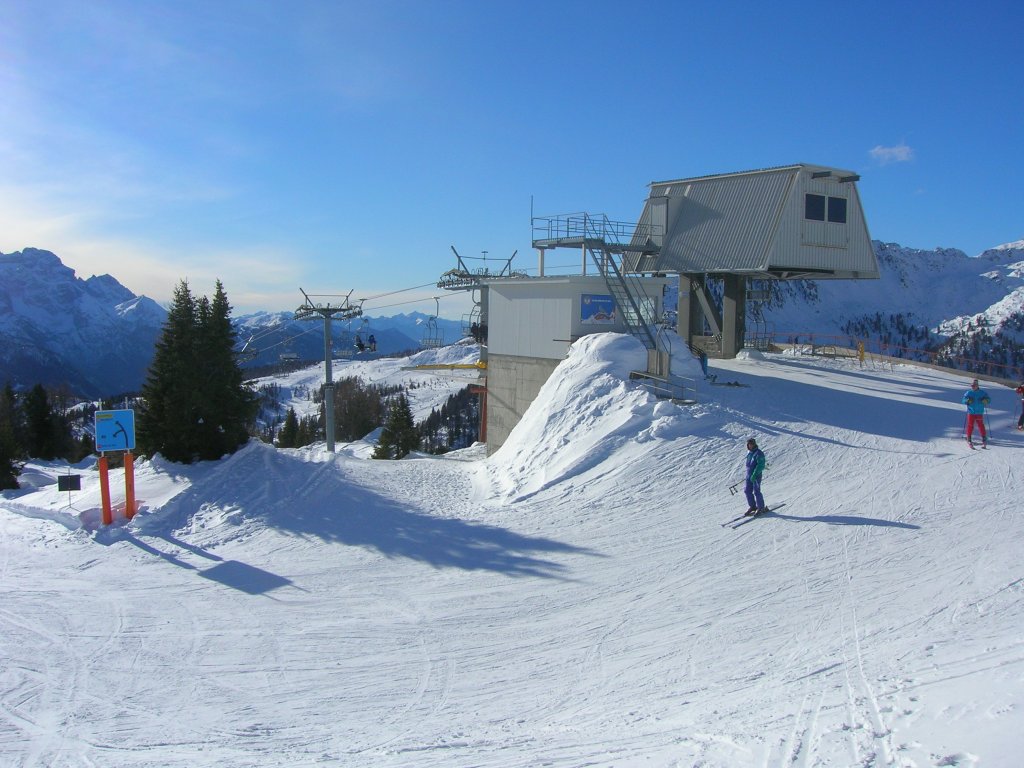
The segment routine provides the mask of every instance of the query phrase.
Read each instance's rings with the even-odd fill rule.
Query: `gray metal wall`
[[[586,325],[581,320],[581,299],[586,294],[609,295],[604,278],[599,276],[565,276],[554,278],[535,278],[488,282],[488,355],[512,355],[560,360],[564,358],[572,341],[584,335],[597,332],[627,332],[620,311],[614,323],[607,325]],[[646,277],[638,281],[655,304],[655,314],[661,314],[663,287],[672,279]]]
[[[503,282],[490,282],[488,288],[488,359],[493,355],[512,355],[563,360],[569,345],[571,332],[572,294],[568,278],[544,278]]]
[[[810,173],[800,173],[797,178],[793,191],[787,201],[786,208],[777,228],[769,257],[769,264],[774,267],[791,266],[833,270],[847,277],[878,278],[878,269],[857,187],[853,182],[842,183],[836,178],[812,179]],[[804,197],[806,193],[845,198],[847,202],[847,223],[841,224],[824,221],[812,221],[804,218]]]

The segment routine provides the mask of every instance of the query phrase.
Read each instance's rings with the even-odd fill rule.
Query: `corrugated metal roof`
[[[857,194],[847,195],[856,173],[820,165],[797,164],[652,183],[641,221],[664,217],[664,234],[659,255],[640,261],[642,271],[770,273],[781,265],[823,271],[822,277],[877,276],[877,265],[867,234]],[[804,222],[803,192],[811,184],[835,189],[837,195],[848,196],[851,206],[847,224],[828,224],[829,228],[842,226],[840,244],[821,245],[799,235]],[[781,228],[791,236],[783,242],[778,237]]]
[[[834,167],[803,163],[797,163],[790,165],[776,166],[757,169],[705,175],[680,179],[661,181],[653,181],[647,186],[651,187],[668,184],[672,184],[754,174],[772,173],[783,171],[820,169],[832,171],[838,175],[856,175],[851,171],[838,169]]]

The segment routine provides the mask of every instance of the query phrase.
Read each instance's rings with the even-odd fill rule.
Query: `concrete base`
[[[487,384],[488,396],[487,419],[487,454],[490,455],[503,445],[508,436],[520,420],[554,370],[561,361],[552,359],[499,355],[493,354],[488,355]]]

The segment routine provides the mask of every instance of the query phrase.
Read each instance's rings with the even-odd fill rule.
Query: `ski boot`
[[[749,516],[753,515],[757,513],[757,508],[753,506],[752,506],[748,508],[748,509],[744,514],[744,516]]]

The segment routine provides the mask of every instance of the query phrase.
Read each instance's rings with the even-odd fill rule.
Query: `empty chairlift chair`
[[[421,344],[422,349],[432,349],[444,346],[443,334],[440,329],[437,322],[437,316],[439,313],[439,300],[435,296],[435,306],[436,310],[435,315],[428,318],[425,324]]]

